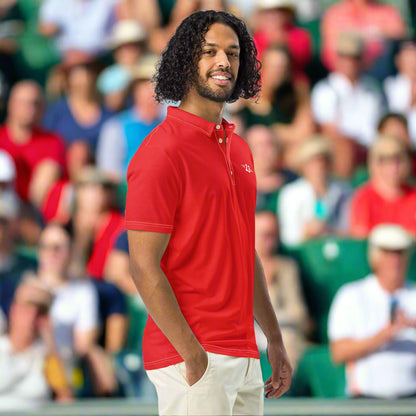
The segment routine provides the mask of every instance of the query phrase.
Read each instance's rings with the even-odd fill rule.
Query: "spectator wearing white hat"
[[[97,148],[96,159],[98,167],[110,175],[117,180],[126,181],[126,175],[128,164],[141,143],[144,139],[161,121],[161,115],[162,107],[154,100],[154,91],[151,80],[154,73],[157,61],[157,56],[153,55],[145,55],[140,61],[132,70],[132,75],[131,87],[133,102],[133,106],[130,108],[108,120],[103,126],[99,139]]]
[[[130,82],[133,68],[137,65],[145,49],[145,43],[147,34],[143,26],[135,20],[122,20],[115,24],[110,40],[110,45],[115,63],[102,71],[97,81],[97,85],[99,92],[103,95],[105,104],[111,109],[115,111],[121,110],[124,105]]]
[[[299,147],[297,162],[299,172],[302,177],[283,187],[279,196],[278,205],[278,216],[280,221],[281,239],[282,243],[287,246],[295,246],[306,240],[326,235],[343,234],[347,228],[347,213],[349,205],[350,188],[348,184],[342,181],[331,178],[332,152],[330,142],[324,136],[312,136]]]
[[[331,138],[334,144],[334,169],[336,174],[342,177],[350,177],[357,163],[365,160],[366,148],[370,146],[374,139],[378,121],[386,110],[386,103],[381,88],[373,78],[363,75],[364,41],[360,34],[350,31],[341,32],[336,41],[335,69],[324,79],[318,82],[312,90],[311,100],[312,112],[315,120],[324,134]]]
[[[416,395],[416,290],[415,285],[405,281],[410,252],[413,245],[413,239],[401,226],[384,223],[374,228],[369,237],[369,248],[368,257],[373,273],[363,279],[344,285],[338,292],[330,309],[328,330],[332,357],[335,363],[346,363],[347,395],[354,397],[398,398]]]

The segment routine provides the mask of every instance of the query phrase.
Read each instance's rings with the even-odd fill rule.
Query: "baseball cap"
[[[14,162],[11,156],[6,151],[2,150],[0,150],[0,182],[11,182],[15,180],[16,176],[16,170]]]
[[[409,249],[413,245],[414,241],[412,237],[404,228],[399,225],[386,223],[377,225],[370,233],[368,240],[371,245],[378,247],[382,249],[391,250],[405,250]]]
[[[146,37],[146,33],[144,27],[137,21],[132,19],[130,20],[123,20],[115,24],[111,37],[110,43],[112,48],[114,49],[124,44],[140,42],[144,41]]]
[[[360,33],[351,31],[343,31],[338,35],[336,43],[336,52],[341,55],[355,57],[361,56],[364,52],[365,46],[364,41]]]

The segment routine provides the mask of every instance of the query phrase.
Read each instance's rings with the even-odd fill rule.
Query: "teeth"
[[[214,79],[223,80],[228,80],[228,77],[222,76],[213,76]]]

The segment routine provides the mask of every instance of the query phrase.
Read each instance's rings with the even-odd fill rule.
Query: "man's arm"
[[[132,277],[149,313],[155,322],[184,360],[186,367],[186,378],[189,385],[193,385],[201,378],[207,368],[208,362],[207,354],[193,333],[182,313],[176,298],[167,278],[160,267],[160,262],[169,242],[170,234],[153,232],[128,230],[128,235],[130,255],[130,262]]]
[[[265,384],[265,392],[267,398],[277,398],[284,394],[289,389],[291,382],[292,371],[283,342],[278,322],[270,298],[267,287],[263,268],[256,252],[255,255],[254,292],[253,308],[254,312],[254,316],[264,333],[268,341],[267,353],[270,364],[272,368],[272,374]]]
[[[407,327],[412,327],[411,321],[406,317],[402,311],[398,311],[397,317],[393,323],[389,323],[377,333],[372,336],[362,339],[344,338],[330,342],[330,348],[332,359],[336,364],[340,364],[360,359],[373,353],[378,350],[381,346],[394,339],[394,338],[398,332]]]

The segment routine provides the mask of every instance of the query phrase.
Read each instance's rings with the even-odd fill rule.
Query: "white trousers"
[[[263,415],[264,389],[259,359],[227,356],[208,352],[208,366],[201,379],[191,386],[186,383],[184,362],[155,370],[148,370],[147,374],[156,388],[158,398],[159,416],[259,416]]]

